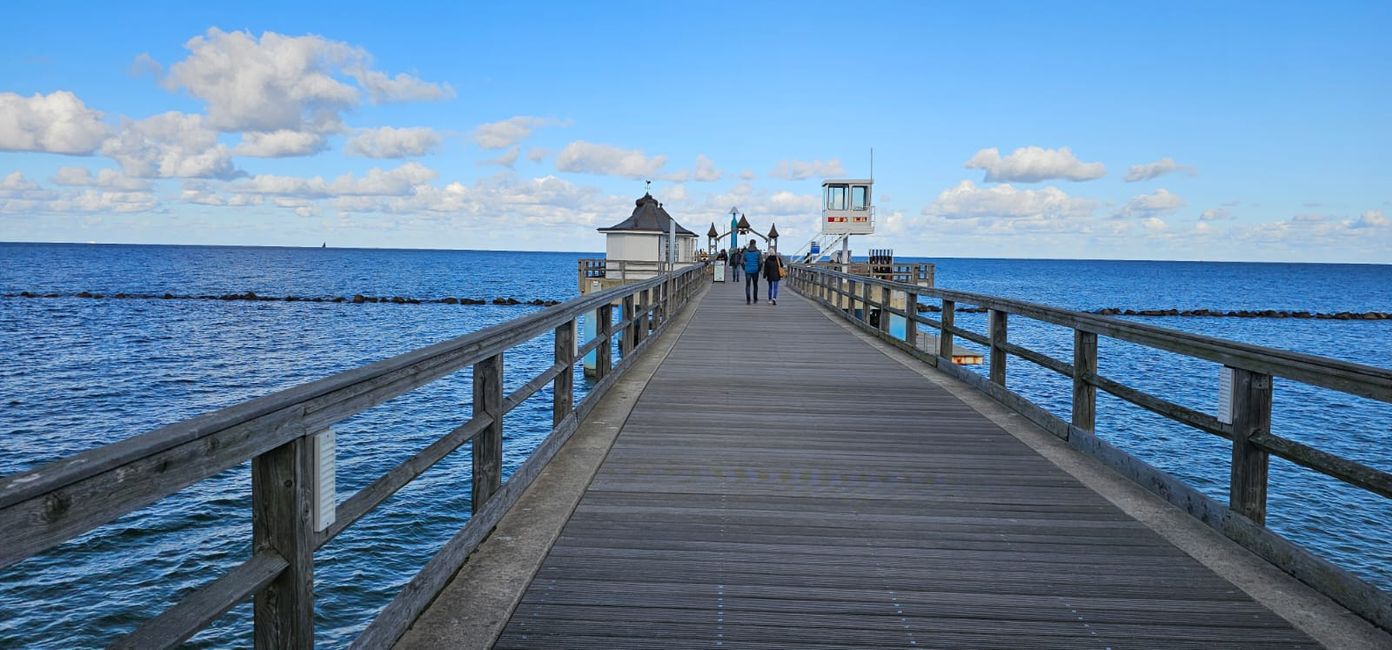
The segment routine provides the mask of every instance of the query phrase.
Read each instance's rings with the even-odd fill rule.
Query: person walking
[[[745,277],[746,303],[751,304],[751,289],[752,287],[752,303],[758,304],[759,276],[762,263],[762,258],[755,241],[750,241],[747,248],[743,254],[743,270]]]
[[[734,283],[739,283],[741,277],[742,257],[743,249],[732,249],[730,256],[730,263],[732,275],[732,279]]]
[[[780,256],[775,253],[771,252],[765,256],[762,268],[762,273],[768,284],[767,297],[772,305],[776,305],[779,287],[779,283],[786,273]]]

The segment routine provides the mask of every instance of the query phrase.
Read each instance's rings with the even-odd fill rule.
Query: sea
[[[575,298],[577,261],[590,253],[0,243],[0,475],[7,475],[210,411],[513,319],[543,308],[527,302]],[[250,465],[244,464],[0,572],[0,648],[65,648],[104,645],[250,556]],[[936,264],[936,286],[1082,310],[1106,308],[1392,312],[1392,265],[924,258]],[[445,459],[316,553],[316,643],[325,648],[345,647],[469,516],[469,454],[463,449]],[[1270,469],[1269,527],[1385,590],[1392,590],[1392,502],[1274,458]],[[344,498],[469,418],[470,378],[467,369],[337,424],[338,495]],[[1392,405],[1276,379],[1273,431],[1321,449],[1392,472]],[[1392,320],[1324,320],[1280,318],[1129,317],[1147,324],[1392,368]],[[1098,435],[1224,503],[1227,497],[1230,443],[1100,394]],[[1218,365],[1103,338],[1099,346],[1100,374],[1210,414],[1217,408]],[[505,476],[515,470],[550,428],[549,392],[544,390],[505,418]],[[1067,420],[1072,386],[1067,379],[1018,359],[1009,360],[1009,387]],[[1015,317],[1008,327],[1012,342],[1071,361],[1072,331]],[[194,647],[227,648],[250,645],[251,605],[243,603],[191,640]],[[545,337],[507,353],[504,390],[514,389],[550,364],[551,341]],[[985,314],[960,313],[957,324],[984,333]],[[223,300],[249,292],[281,300]],[[482,305],[437,302],[448,297],[482,300]],[[355,294],[388,301],[354,303]],[[577,398],[590,386],[577,375]],[[790,347],[789,357],[818,354]]]

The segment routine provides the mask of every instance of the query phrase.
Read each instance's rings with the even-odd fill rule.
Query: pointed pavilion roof
[[[779,236],[778,232],[776,228],[776,224],[771,224],[771,227],[767,237],[770,239],[777,239]]]
[[[719,234],[713,222],[708,231],[707,236],[710,238],[715,238],[719,236]]]
[[[638,231],[664,233],[669,232],[669,226],[674,220],[651,194],[646,194],[635,201],[635,209],[632,214],[622,222],[606,228],[599,228],[598,232],[623,231]],[[697,236],[677,222],[676,231],[678,235]]]
[[[744,214],[741,214],[737,225],[737,229],[746,231],[752,229]]]

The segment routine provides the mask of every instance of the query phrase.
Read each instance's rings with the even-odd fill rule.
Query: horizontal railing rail
[[[794,265],[791,272],[792,288],[899,348],[998,399],[1057,436],[1111,464],[1115,468],[1383,628],[1392,630],[1392,596],[1265,527],[1269,456],[1273,455],[1373,494],[1392,500],[1392,473],[1271,433],[1273,377],[1277,377],[1392,404],[1392,370],[1199,335],[1007,298],[922,286],[845,273],[823,266]],[[1097,438],[1095,434],[1097,389],[1149,411],[1232,442],[1232,466],[1227,507]],[[1231,376],[1230,417],[1220,419],[1098,374],[1098,337],[1105,337],[1220,364]],[[1011,355],[1072,379],[1071,417],[1067,422],[1006,388],[1007,360]],[[1073,330],[1073,360],[1066,362],[1009,341],[1008,324],[1012,314]],[[988,348],[986,377],[956,366],[951,360],[957,337]],[[985,307],[989,329],[985,336],[954,324],[959,305]],[[923,350],[917,344],[920,325],[938,331],[936,350]],[[942,301],[937,320],[918,313],[922,298]],[[890,314],[904,318],[904,338],[889,334]]]
[[[313,647],[313,553],[451,452],[472,441],[472,514],[466,524],[409,583],[354,642],[363,648],[391,645],[440,589],[620,375],[703,286],[703,266],[692,265],[673,273],[591,294],[492,327],[173,424],[0,479],[0,568],[19,562],[249,460],[252,466],[253,557],[199,588],[113,645],[134,648],[163,647],[183,642],[239,602],[254,597],[254,642],[257,648]],[[332,437],[329,426],[467,367],[473,367],[473,409],[471,418],[335,506],[330,499],[331,521],[317,526],[313,511],[319,488],[315,452]],[[503,415],[549,385],[554,386],[551,432],[507,482],[501,483]],[[554,334],[554,363],[510,394],[503,395],[502,378],[505,352],[546,334]],[[595,383],[583,401],[574,404],[574,364],[592,351],[596,356]],[[580,317],[597,318],[597,336],[577,345],[575,324]],[[611,359],[615,335],[619,335],[620,362]],[[622,319],[615,325],[613,309],[622,307]]]

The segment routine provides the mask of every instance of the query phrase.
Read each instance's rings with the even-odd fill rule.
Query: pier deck
[[[1313,640],[948,392],[854,336],[790,291],[776,305],[746,305],[739,287],[713,286],[637,401],[607,456],[495,643],[502,648],[917,646],[992,647],[1314,647]]]

